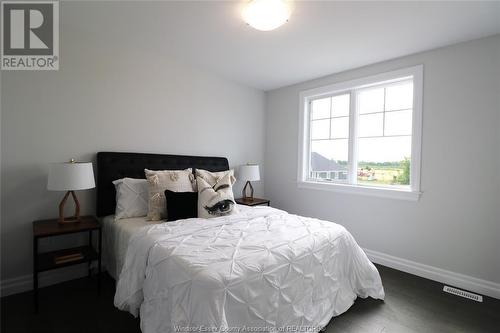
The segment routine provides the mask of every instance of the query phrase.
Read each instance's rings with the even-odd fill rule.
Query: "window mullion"
[[[387,87],[385,87],[384,90],[384,103],[383,120],[383,127],[382,136],[385,136],[385,129],[386,113],[386,101]]]
[[[333,102],[332,104],[332,99],[330,96],[329,100],[330,104],[330,110],[329,127],[329,139],[333,138],[332,137],[332,116],[333,112],[332,108],[333,108],[332,106]]]
[[[356,150],[357,144],[357,135],[356,131],[357,119],[356,93],[353,89],[352,91],[350,91],[349,129],[348,152],[348,180],[349,184],[357,184],[357,154]]]
[[[312,106],[312,101],[308,100],[307,126],[308,130],[307,135],[307,149],[306,147],[307,155],[307,164],[305,172],[304,179],[309,179],[311,176],[311,155],[312,147],[311,149],[312,143],[312,111],[313,113]]]

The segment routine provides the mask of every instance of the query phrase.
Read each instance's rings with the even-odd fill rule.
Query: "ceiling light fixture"
[[[242,14],[244,21],[254,28],[261,31],[269,31],[277,28],[287,22],[291,13],[290,7],[285,0],[252,0],[244,7]]]

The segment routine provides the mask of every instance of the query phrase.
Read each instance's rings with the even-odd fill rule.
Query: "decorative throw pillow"
[[[198,197],[198,217],[203,218],[209,218],[230,215],[236,212],[236,210],[232,188],[232,182],[230,173],[226,173],[223,177],[219,178],[214,185],[209,184],[203,177],[197,177]]]
[[[146,179],[123,178],[113,181],[116,191],[116,199],[115,220],[126,218],[147,216],[148,210],[148,184]]]
[[[167,221],[173,221],[181,219],[193,218],[197,217],[198,192],[174,192],[169,190],[165,190],[167,217]]]
[[[157,221],[167,217],[165,195],[164,193],[166,189],[176,192],[192,192],[196,190],[193,185],[194,179],[191,168],[183,170],[168,170],[156,171],[145,169],[145,173],[149,188],[148,213],[147,218],[150,220]]]

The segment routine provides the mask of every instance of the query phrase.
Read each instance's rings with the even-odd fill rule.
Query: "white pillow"
[[[116,191],[116,199],[115,220],[126,218],[147,216],[148,210],[148,184],[146,179],[123,178],[113,181]]]

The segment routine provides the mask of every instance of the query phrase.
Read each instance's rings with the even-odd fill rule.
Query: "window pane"
[[[312,101],[311,106],[312,110],[310,111],[312,112],[311,117],[312,120],[316,119],[320,119],[329,118],[330,116],[330,108],[331,98],[327,97],[329,98],[317,99]]]
[[[413,106],[413,84],[411,80],[404,82],[389,86],[386,89],[386,95],[385,110],[394,110],[411,109]]]
[[[394,135],[412,135],[412,110],[406,110],[404,111],[399,111],[389,112],[385,113],[385,136]]]
[[[384,135],[383,134],[383,113],[376,113],[374,114],[360,115],[358,125],[358,137],[380,136]]]
[[[319,154],[325,158],[329,160],[334,159],[332,160],[339,161],[347,161],[348,155],[348,139],[339,139],[337,140],[330,140],[312,141],[311,146],[311,151]]]
[[[361,114],[384,111],[384,88],[377,88],[373,89],[362,90],[358,95],[358,99],[357,100],[359,113]]]
[[[330,119],[325,119],[323,120],[315,120],[311,122],[311,136],[312,140],[321,139],[329,139],[330,135]]]
[[[332,139],[343,138],[348,138],[349,134],[349,117],[341,117],[339,118],[332,118],[331,121],[331,137]]]
[[[409,185],[410,179],[411,135],[402,137],[361,138],[360,137],[358,145],[358,162],[357,179],[359,184],[381,186],[394,186]]]
[[[326,181],[330,181],[343,182],[347,181],[348,139],[341,139],[339,140],[332,140],[312,141],[311,146],[311,154],[310,159],[311,166],[309,176],[311,178]]]
[[[332,98],[332,115],[333,117],[344,116],[349,116],[350,96],[350,94],[343,94],[345,95],[340,95],[333,97]]]

